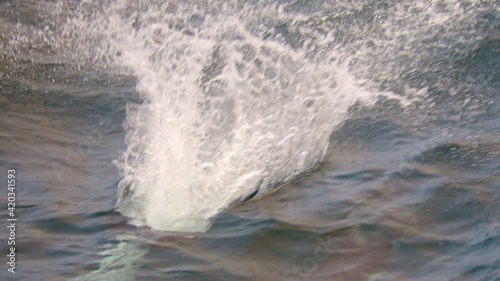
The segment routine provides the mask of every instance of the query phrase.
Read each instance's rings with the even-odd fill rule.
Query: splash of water
[[[332,131],[347,118],[350,106],[357,104],[371,105],[380,97],[398,99],[404,106],[418,93],[425,96],[426,90],[418,84],[419,69],[432,69],[428,64],[436,56],[445,56],[451,47],[457,49],[453,56],[460,55],[460,50],[481,39],[482,34],[472,34],[476,19],[487,7],[482,3],[463,1],[335,1],[301,7],[294,4],[270,4],[265,1],[188,1],[178,2],[117,0],[93,3],[89,1],[56,3],[52,9],[54,13],[45,29],[26,36],[33,45],[48,46],[61,51],[65,61],[87,62],[132,75],[137,79],[137,89],[143,99],[142,104],[129,104],[125,123],[127,150],[117,162],[123,177],[119,190],[119,211],[132,218],[135,223],[161,230],[182,231],[203,231],[210,227],[212,218],[221,210],[252,196],[260,196],[312,169],[325,157]],[[12,49],[25,43],[24,37],[18,35],[17,40],[8,42]]]
[[[144,104],[129,109],[127,118],[128,136],[128,148],[120,165],[124,173],[122,191],[131,191],[119,210],[142,223],[157,229],[176,231],[204,231],[210,226],[211,218],[223,209],[252,195],[264,194],[315,167],[325,155],[333,128],[345,118],[349,107],[358,101],[373,102],[376,95],[360,87],[344,67],[337,64],[312,61],[302,49],[295,50],[279,42],[267,40],[248,31],[244,11],[234,14],[226,13],[202,16],[193,12],[166,16],[126,37],[121,52],[120,63],[131,68],[139,81],[138,88],[145,98]]]

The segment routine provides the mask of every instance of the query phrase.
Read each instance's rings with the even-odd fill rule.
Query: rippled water
[[[0,2],[0,157],[2,182],[6,182],[8,168],[16,168],[17,198],[16,274],[9,273],[5,263],[0,275],[2,280],[482,280],[500,280],[500,83],[498,71],[500,61],[499,6],[496,1],[183,1],[121,1],[50,2],[8,1]],[[4,235],[0,243],[3,254],[9,251]],[[3,221],[8,217],[7,208],[0,209]],[[0,196],[7,202],[7,190]]]

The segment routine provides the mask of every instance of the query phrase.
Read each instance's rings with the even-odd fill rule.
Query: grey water
[[[2,226],[0,245],[2,255],[1,280],[399,280],[500,281],[500,4],[496,1],[187,1],[5,1],[0,2],[0,177],[2,184],[0,217],[7,226],[7,169],[16,169],[16,274],[9,272],[6,226]],[[264,179],[284,179],[285,185],[254,198],[228,203],[240,173],[264,166]],[[159,227],[174,211],[183,212],[196,215],[218,211],[194,231],[165,230]],[[186,187],[192,177],[205,184],[219,184],[214,196]],[[203,83],[211,83],[221,91],[198,103]],[[206,133],[199,143],[191,141],[206,131],[190,118],[207,122]],[[239,61],[241,46],[244,60],[255,49],[258,54],[246,64]],[[182,215],[183,226],[197,225],[197,220]],[[127,197],[133,211],[121,207],[120,198]],[[301,155],[315,165],[295,165]],[[236,75],[239,64],[253,74]],[[218,113],[229,117],[218,124]],[[202,173],[207,165],[217,172]],[[288,72],[292,82],[279,77]],[[131,121],[135,115],[142,116],[136,124]],[[253,188],[243,198],[255,196]],[[288,127],[294,129],[288,143]],[[250,88],[259,91],[250,98]],[[238,143],[238,133],[247,141]],[[185,159],[200,161],[196,166]]]

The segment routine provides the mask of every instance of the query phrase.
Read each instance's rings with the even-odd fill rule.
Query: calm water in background
[[[499,6],[493,1],[477,2],[473,8],[459,1],[457,5],[466,5],[462,12],[476,9],[471,25],[449,22],[449,29],[459,33],[440,37],[443,41],[435,44],[427,37],[416,40],[429,48],[414,50],[406,61],[401,57],[379,57],[367,72],[359,64],[367,63],[362,55],[349,66],[355,74],[379,85],[382,90],[396,92],[409,84],[424,91],[424,97],[404,109],[396,101],[382,98],[371,106],[352,104],[347,117],[334,128],[325,161],[314,170],[271,194],[225,210],[216,216],[212,227],[205,233],[183,233],[165,232],[135,226],[115,209],[118,185],[122,177],[114,162],[126,149],[127,105],[144,102],[136,87],[141,77],[114,72],[89,62],[78,64],[65,62],[50,47],[53,41],[46,40],[48,46],[29,47],[30,37],[23,42],[26,49],[12,50],[13,38],[33,26],[42,30],[46,20],[38,18],[47,8],[29,1],[1,2],[2,44],[0,70],[0,152],[1,180],[5,183],[8,167],[17,170],[17,262],[15,275],[8,273],[5,261],[0,274],[2,280],[67,280],[83,276],[83,280],[459,280],[500,280],[500,83],[498,71],[500,59]],[[338,1],[339,9],[331,12],[339,33],[378,26],[372,16],[395,5],[392,0],[342,8]],[[323,1],[279,1],[287,10],[315,21]],[[354,45],[362,39],[337,33],[338,46]],[[284,44],[298,48],[290,29]],[[0,244],[3,253],[8,252],[4,234]],[[467,42],[470,29],[479,36]],[[1,209],[2,220],[8,216],[6,208]],[[273,26],[274,30],[287,29],[283,24]],[[461,33],[465,34],[463,40],[452,41]],[[443,1],[443,9],[456,6]],[[8,192],[4,190],[0,193],[4,203]],[[265,40],[274,40],[272,33]]]

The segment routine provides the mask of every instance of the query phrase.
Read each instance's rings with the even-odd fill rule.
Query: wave
[[[488,4],[464,1],[327,1],[304,5],[300,1],[272,3],[264,1],[192,1],[178,2],[117,0],[92,3],[86,1],[43,3],[44,10],[48,16],[37,21],[38,29],[27,29],[26,36],[18,36],[10,40],[5,53],[29,41],[42,49],[33,48],[32,52],[49,53],[70,64],[91,64],[117,73],[135,77],[142,103],[128,103],[125,123],[127,150],[116,162],[123,177],[118,189],[118,209],[138,225],[146,225],[154,229],[173,231],[206,231],[217,213],[239,202],[266,194],[316,167],[326,157],[331,133],[347,119],[352,106],[370,106],[381,99],[394,99],[403,107],[427,96],[429,79],[437,72],[445,70],[442,64],[433,67],[430,62],[440,56],[446,58],[467,55],[462,53],[487,35],[472,28],[489,9]],[[32,1],[23,1],[32,7]]]

